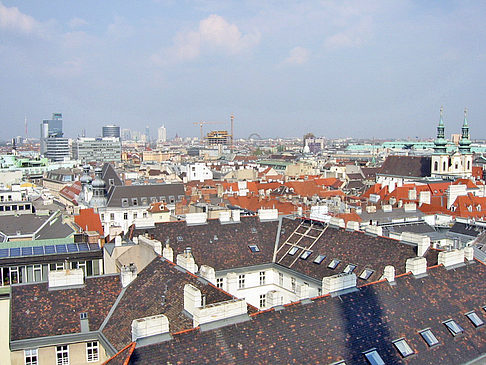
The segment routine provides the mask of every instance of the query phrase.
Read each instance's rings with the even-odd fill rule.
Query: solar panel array
[[[0,258],[13,257],[33,256],[38,255],[64,254],[69,253],[73,253],[93,251],[100,250],[99,243],[70,243],[66,244],[51,245],[30,247],[14,248],[0,248]]]

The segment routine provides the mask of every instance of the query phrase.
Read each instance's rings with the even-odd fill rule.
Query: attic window
[[[313,263],[317,264],[321,264],[322,262],[326,257],[326,255],[319,255],[314,259]]]
[[[252,234],[256,234],[257,232],[256,228],[255,227],[251,227],[251,232]]]
[[[134,206],[138,206],[138,199],[136,198],[132,198],[132,205]]]
[[[427,329],[420,332],[420,334],[429,347],[431,347],[437,345],[439,342],[433,333],[430,329]]]
[[[366,268],[365,268],[361,274],[360,273],[359,278],[360,278],[364,280],[368,280],[369,278],[374,272],[373,270]]]
[[[471,322],[472,322],[475,327],[479,327],[483,325],[484,323],[484,321],[474,312],[469,312],[471,313],[467,313],[466,315]]]
[[[182,240],[183,242],[183,237],[181,236],[177,236],[177,241],[181,242]]]
[[[288,253],[288,254],[292,256],[295,255],[295,254],[298,250],[300,248],[293,246],[295,247],[292,247]]]
[[[403,357],[407,357],[413,354],[414,354],[414,352],[406,341],[405,339],[400,339],[393,342],[394,347],[395,346],[402,356]]]
[[[312,253],[312,251],[305,251],[301,254],[300,258],[304,260],[307,260],[308,258]]]
[[[364,353],[364,355],[368,361],[371,365],[385,365],[385,363],[379,354],[376,350],[377,349],[373,349],[369,351]]]
[[[88,318],[88,314],[85,312],[81,313],[80,314],[80,319],[83,320],[87,319]]]
[[[464,330],[458,323],[453,320],[449,320],[445,322],[444,323],[453,336],[456,336],[463,333],[464,331]]]
[[[357,265],[352,264],[348,264],[343,271],[343,273],[351,273],[355,270],[356,266]]]
[[[337,259],[333,259],[328,266],[328,268],[333,269],[334,269],[339,265],[341,261]]]
[[[250,245],[248,246],[251,251],[251,252],[256,253],[256,252],[260,252],[260,250],[258,246],[256,245]]]
[[[218,240],[218,236],[216,235],[215,234],[213,238],[216,242]]]
[[[129,202],[128,199],[129,198],[122,198],[122,207],[128,207]]]

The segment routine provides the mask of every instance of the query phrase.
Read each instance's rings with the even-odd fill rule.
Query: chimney
[[[84,285],[84,273],[82,269],[66,269],[68,270],[50,271],[48,275],[48,285],[49,289],[54,288],[66,287],[79,286]]]
[[[331,276],[322,278],[322,294],[326,294],[339,291],[356,287],[356,283],[357,281],[355,273],[341,273]]]
[[[360,226],[359,222],[353,221],[348,221],[346,225],[346,229],[354,231],[358,231],[360,230]]]
[[[82,312],[84,313],[80,313],[80,323],[81,333],[89,332],[90,331],[89,326],[88,313],[86,312]]]
[[[129,266],[124,265],[121,269],[121,277],[122,285],[124,288],[130,284],[137,276],[137,270],[136,266],[132,263],[131,262]]]
[[[122,244],[122,239],[120,235],[116,235],[118,236],[115,236],[115,247],[120,247]]]
[[[394,266],[390,265],[386,265],[388,266],[385,266],[383,275],[381,278],[381,280],[386,279],[389,283],[393,283],[395,280],[395,270]]]
[[[471,261],[474,259],[474,250],[472,246],[468,246],[464,248],[464,252],[465,258],[466,260]]]
[[[169,332],[169,322],[167,317],[162,314],[153,316],[136,319],[132,321],[131,329],[132,333],[132,341],[137,342],[141,339],[153,336],[164,334]]]
[[[174,255],[173,250],[170,246],[169,243],[166,243],[165,248],[164,246],[162,256],[168,260],[172,262],[174,261],[173,258]]]
[[[214,284],[216,281],[215,271],[213,267],[206,265],[201,265],[200,269],[200,273],[202,277]]]
[[[192,254],[192,252],[191,247],[186,247],[186,248],[183,254],[178,254],[176,259],[177,261],[176,263],[190,272],[195,274],[198,270],[198,266],[195,264],[195,260]]]
[[[232,294],[235,294],[237,291],[237,283],[238,277],[236,273],[232,272],[231,272],[226,275],[227,291]]]
[[[232,215],[232,220],[235,222],[239,222],[240,220],[240,212],[241,214],[240,210],[233,210],[231,211]]]
[[[201,307],[202,303],[202,296],[201,291],[197,288],[190,284],[185,284],[184,289],[184,310],[190,314],[192,316],[194,315],[195,309],[195,308],[200,307]]]
[[[410,258],[406,260],[406,272],[411,272],[415,276],[426,274],[427,262],[425,258],[423,257],[417,257],[413,258]]]
[[[443,251],[439,253],[438,258],[438,262],[439,266],[441,263],[445,268],[450,267],[456,265],[463,264],[464,262],[465,254],[464,250],[454,249],[456,250],[448,251]]]

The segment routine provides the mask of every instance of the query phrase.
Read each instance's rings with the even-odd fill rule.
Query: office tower
[[[41,127],[40,143],[41,153],[51,161],[62,161],[67,158],[69,159],[70,155],[69,140],[63,137],[63,132],[62,113],[52,113],[52,119],[48,120],[43,120]]]
[[[120,138],[120,127],[115,125],[107,125],[102,127],[102,137],[115,137]]]
[[[73,141],[72,150],[73,160],[79,160],[84,164],[92,162],[104,163],[107,162],[121,162],[121,143],[119,138],[115,137],[105,137],[101,138],[79,138]]]
[[[163,124],[158,130],[158,142],[166,142],[167,140],[167,132],[165,127]]]

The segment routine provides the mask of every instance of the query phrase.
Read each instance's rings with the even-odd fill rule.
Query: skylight
[[[482,326],[484,323],[484,321],[474,312],[469,312],[471,313],[467,313],[466,315],[468,318],[473,324],[476,327]]]
[[[333,269],[334,269],[339,265],[341,261],[337,259],[333,259],[328,266],[328,268]]]
[[[438,344],[439,342],[433,333],[430,329],[423,330],[425,331],[420,332],[420,334],[425,341],[427,343],[429,347],[431,347]]]
[[[405,357],[412,355],[414,352],[406,341],[405,339],[400,339],[393,342],[393,343],[402,356]]]
[[[182,240],[183,242],[183,237],[181,236],[177,236],[177,241],[181,242]]]
[[[251,227],[251,231],[254,235],[255,233],[256,235],[257,231],[255,227]]]
[[[314,259],[313,263],[317,264],[321,264],[321,263],[326,257],[326,255],[319,255]]]
[[[357,265],[352,264],[348,264],[343,271],[345,273],[351,273],[355,270],[356,266]]]
[[[300,258],[304,260],[308,259],[308,258],[312,253],[312,251],[305,251],[301,254]]]
[[[359,278],[366,280],[370,279],[369,278],[374,272],[373,270],[366,268],[365,268],[361,274],[360,273]]]
[[[464,332],[464,329],[458,324],[453,320],[449,320],[445,322],[444,323],[453,336],[456,336]]]
[[[372,350],[365,353],[363,354],[371,365],[385,365],[385,363],[381,357],[375,349]]]
[[[291,248],[288,254],[292,256],[296,254],[295,253],[298,251],[298,247],[295,247],[295,246]]]
[[[250,245],[248,246],[252,253],[253,252],[260,252],[260,250],[258,246],[256,245]]]

